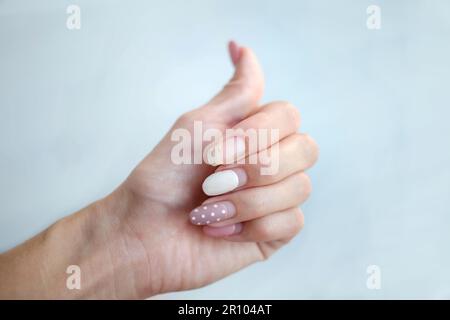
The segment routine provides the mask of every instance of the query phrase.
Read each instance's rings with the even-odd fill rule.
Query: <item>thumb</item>
[[[235,67],[235,72],[232,78],[218,94],[208,103],[202,109],[207,112],[228,124],[236,123],[245,118],[255,110],[258,106],[263,93],[264,85],[264,79],[262,70],[258,61],[251,49],[237,45],[234,41],[229,42],[229,53],[232,61]]]

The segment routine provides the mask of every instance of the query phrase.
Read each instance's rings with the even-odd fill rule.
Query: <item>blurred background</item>
[[[300,109],[303,119],[302,130],[313,136],[321,147],[320,161],[310,172],[314,188],[311,198],[304,206],[306,225],[301,235],[266,262],[257,264],[208,287],[192,291],[166,295],[159,298],[299,299],[310,298],[450,298],[450,99],[450,1],[367,1],[363,0],[207,1],[106,1],[2,0],[0,4],[0,251],[7,250],[40,231],[56,220],[77,210],[112,191],[161,138],[178,115],[207,101],[226,83],[233,70],[226,51],[227,40],[233,39],[255,50],[267,75],[264,101],[280,99],[291,101]],[[81,11],[81,29],[67,29],[67,6],[78,5]],[[366,9],[376,4],[381,11],[381,29],[368,29]],[[381,288],[376,291],[367,286],[367,268],[372,265],[379,267]]]

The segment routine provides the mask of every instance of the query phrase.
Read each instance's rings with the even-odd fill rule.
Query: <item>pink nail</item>
[[[229,226],[219,227],[205,226],[202,230],[208,235],[214,237],[223,237],[237,234],[241,232],[242,228],[242,224],[240,223],[235,223],[237,224],[227,225]]]
[[[206,225],[223,221],[230,218],[234,216],[236,212],[235,207],[232,202],[228,201],[221,201],[219,202],[211,203],[207,203],[192,210],[189,216],[191,223],[195,225]]]

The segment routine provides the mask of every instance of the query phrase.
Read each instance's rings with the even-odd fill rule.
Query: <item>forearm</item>
[[[136,250],[131,237],[126,237],[122,231],[121,217],[125,215],[126,198],[122,195],[115,195],[99,201],[72,215],[60,220],[38,235],[19,246],[0,255],[0,299],[59,299],[82,298],[139,298],[152,293],[138,285],[143,280],[142,275],[146,273],[142,265],[142,253]],[[69,289],[66,282],[71,275],[66,273],[67,268],[72,265],[80,266],[80,289]]]

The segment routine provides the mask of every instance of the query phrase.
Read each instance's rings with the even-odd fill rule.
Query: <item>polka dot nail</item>
[[[235,208],[232,202],[228,201],[220,201],[222,202],[210,203],[204,204],[192,210],[189,216],[190,218],[190,222],[195,225],[207,225],[220,222],[230,218],[235,215]]]

